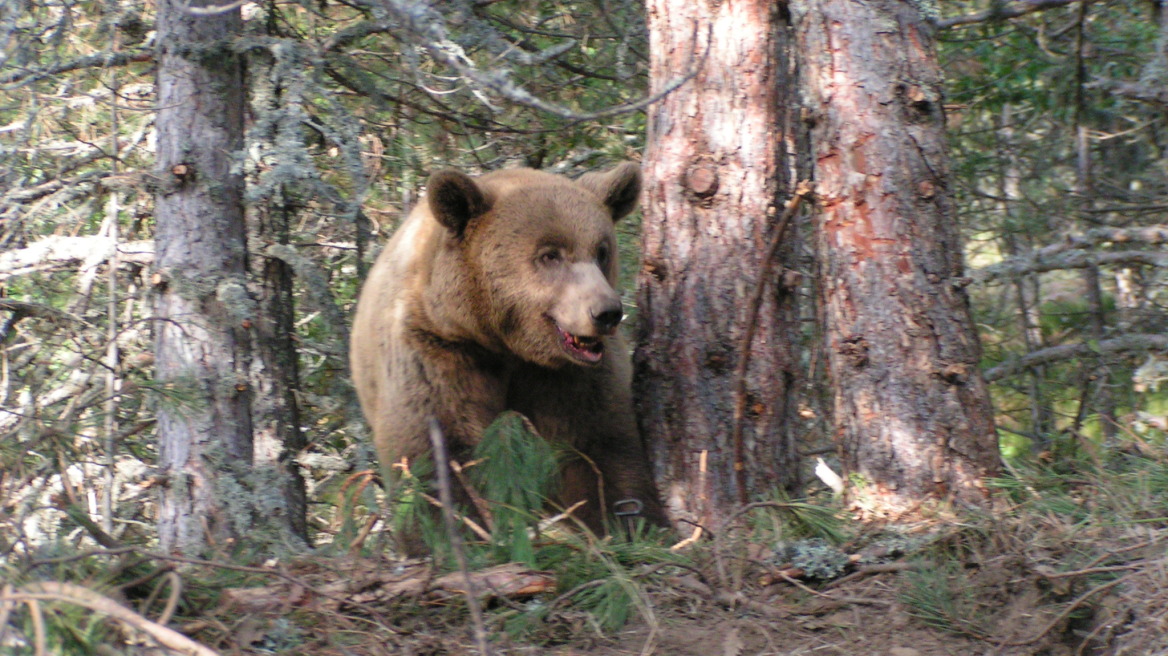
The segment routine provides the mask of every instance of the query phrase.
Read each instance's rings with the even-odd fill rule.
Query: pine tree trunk
[[[648,3],[652,79],[656,88],[697,68],[695,77],[649,109],[649,135],[644,167],[646,178],[635,383],[641,429],[648,442],[663,495],[674,519],[714,525],[741,501],[797,481],[791,437],[795,364],[791,353],[796,295],[783,284],[783,262],[793,250],[792,230],[765,280],[767,286],[748,355],[740,347],[746,328],[749,300],[762,275],[764,255],[780,215],[788,183],[782,96],[787,90],[787,37],[779,3],[758,0],[717,3],[653,0]],[[742,357],[748,357],[743,396],[736,391],[736,371]],[[741,440],[733,441],[735,407],[743,408]]]
[[[248,371],[251,354],[245,326],[253,310],[246,292],[246,244],[243,199],[244,180],[231,159],[242,150],[244,100],[241,59],[231,51],[228,39],[242,30],[239,9],[204,16],[188,13],[186,0],[160,0],[157,27],[158,58],[157,173],[161,181],[156,201],[156,286],[155,325],[156,377],[164,389],[158,406],[159,464],[166,478],[159,509],[159,537],[166,552],[201,554],[209,544],[223,546],[248,527],[227,511],[237,489],[228,482],[244,475],[253,459]],[[210,3],[197,0],[189,4],[199,7]]]
[[[951,195],[939,70],[931,27],[914,3],[891,0],[799,0],[791,4],[797,23],[806,122],[810,123],[817,207],[815,215],[818,311],[825,333],[825,355],[834,398],[834,419],[845,468],[868,483],[863,489],[852,489],[879,508],[895,512],[912,509],[929,498],[953,498],[978,505],[986,499],[983,479],[996,473],[999,461],[991,404],[979,366],[980,349],[961,281],[963,266]]]

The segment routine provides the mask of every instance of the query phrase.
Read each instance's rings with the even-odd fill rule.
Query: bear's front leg
[[[398,358],[390,367],[389,385],[382,387],[377,412],[371,416],[375,444],[385,474],[392,487],[401,477],[400,464],[404,462],[412,471],[419,459],[428,459],[436,466],[450,466],[434,460],[430,437],[430,421],[437,420],[450,461],[468,463],[485,430],[505,408],[505,369],[495,361],[455,347],[439,348],[432,342],[415,345],[408,356]],[[482,519],[475,510],[471,496],[455,476],[450,487],[456,507],[482,526]],[[398,543],[409,556],[426,555],[425,546],[415,530],[404,529]],[[423,512],[437,513],[437,509],[427,504]]]

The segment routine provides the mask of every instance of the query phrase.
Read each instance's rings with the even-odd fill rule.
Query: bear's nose
[[[623,308],[619,306],[606,309],[597,314],[592,315],[593,322],[598,329],[605,332],[615,329],[623,319]]]

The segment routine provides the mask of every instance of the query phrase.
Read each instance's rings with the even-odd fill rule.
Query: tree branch
[[[5,588],[0,594],[0,604],[7,605],[15,602],[42,601],[65,602],[81,606],[108,616],[149,635],[160,644],[173,651],[194,656],[218,656],[218,653],[165,626],[151,621],[111,599],[82,586],[67,583],[51,582],[28,583],[20,588]]]
[[[1019,0],[1009,5],[1003,5],[993,6],[989,9],[971,14],[936,20],[935,25],[940,29],[944,29],[994,20],[1002,20],[1016,17],[1043,10],[1069,5],[1082,0]]]
[[[1133,351],[1156,350],[1168,352],[1168,335],[1150,334],[1130,334],[1094,343],[1086,343],[1068,344],[1040,349],[991,368],[984,372],[985,379],[990,382],[1019,373],[1033,366],[1095,354],[1112,354]]]
[[[106,52],[98,53],[43,68],[23,68],[0,75],[0,85],[9,85],[30,83],[64,73],[85,68],[106,68],[125,65],[129,63],[151,61],[153,57],[153,49],[139,49],[116,52]]]
[[[1138,83],[1104,79],[1097,79],[1086,86],[1088,88],[1099,89],[1134,100],[1154,105],[1163,108],[1168,106],[1168,90],[1163,87],[1146,86]]]
[[[112,238],[97,236],[74,237],[48,236],[22,249],[0,253],[0,281],[19,275],[43,269],[51,263],[65,264],[79,262],[87,269],[105,262],[117,253],[121,261],[145,264],[152,263],[154,256],[154,246],[151,240],[118,243]]]
[[[305,302],[319,311],[329,326],[329,332],[346,352],[349,341],[349,333],[347,324],[329,285],[328,277],[312,259],[302,256],[291,246],[283,244],[272,244],[261,253],[265,256],[280,260],[291,267],[298,279],[305,285],[309,292]]]
[[[1102,228],[1090,230],[1082,234],[1069,236],[1060,242],[1008,260],[972,271],[969,276],[970,282],[983,283],[1002,277],[1064,269],[1082,268],[1109,264],[1132,263],[1156,266],[1168,266],[1168,255],[1161,251],[1142,251],[1138,250],[1097,252],[1084,250],[1104,243],[1121,244],[1136,242],[1153,245],[1168,243],[1168,225],[1154,225],[1140,228]]]
[[[73,314],[40,303],[26,302],[0,296],[0,311],[8,311],[21,316],[31,316],[57,322],[74,322],[86,324],[85,320]],[[0,330],[0,341],[3,341],[4,333]]]
[[[510,71],[503,69],[481,69],[474,63],[459,44],[449,37],[444,20],[438,10],[426,3],[407,2],[403,0],[383,0],[383,6],[401,21],[412,41],[426,49],[434,60],[448,67],[478,88],[495,93],[510,102],[542,111],[573,121],[588,121],[636,111],[658,101],[695,76],[701,65],[691,67],[687,73],[664,84],[661,91],[633,102],[624,103],[593,112],[579,113],[567,107],[550,102],[536,96],[510,80]],[[485,97],[479,99],[488,104]]]

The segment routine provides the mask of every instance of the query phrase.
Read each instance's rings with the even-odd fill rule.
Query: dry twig
[[[38,605],[40,601],[55,601],[69,603],[85,607],[108,616],[149,635],[160,644],[174,651],[193,656],[219,656],[216,652],[165,626],[151,621],[107,597],[79,585],[55,582],[29,583],[18,588],[9,587],[0,593],[0,607],[15,603],[26,603],[33,615],[36,650],[38,656],[46,653],[43,619]]]
[[[481,656],[491,656],[492,652],[488,642],[476,585],[470,574],[469,568],[461,537],[457,529],[453,510],[454,504],[449,473],[446,466],[449,461],[441,429],[436,419],[431,417],[429,423],[429,434],[435,461],[440,498],[442,503],[442,514],[451,545],[467,588],[465,594],[473,625],[475,641]]]
[[[745,456],[742,435],[746,403],[746,375],[750,357],[750,349],[757,325],[758,315],[777,251],[788,226],[804,199],[814,193],[811,182],[803,181],[798,184],[793,195],[786,203],[763,260],[760,272],[748,306],[744,324],[744,331],[738,350],[739,355],[734,380],[734,393],[735,401],[731,439],[734,451],[734,469],[740,503],[746,503],[748,499],[745,477]]]

